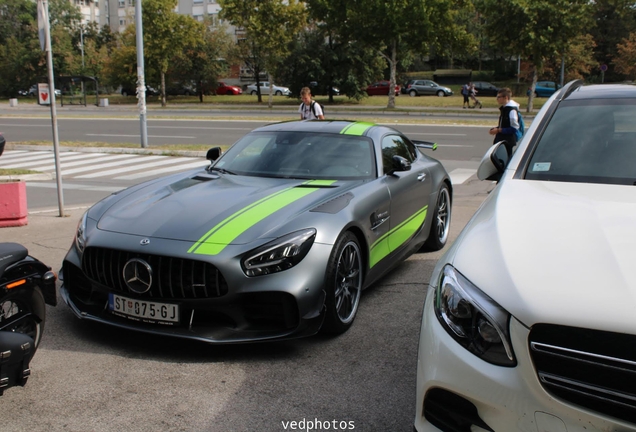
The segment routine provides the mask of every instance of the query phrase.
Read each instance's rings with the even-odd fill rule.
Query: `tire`
[[[326,272],[325,287],[326,294],[325,305],[325,319],[320,332],[330,334],[341,334],[348,330],[353,323],[358,309],[363,283],[363,259],[357,238],[350,232],[345,232],[336,242],[331,254]]]
[[[410,98],[411,97],[415,97],[417,96],[417,92],[415,90],[411,90],[409,93]]]
[[[36,287],[31,290],[21,289],[15,292],[10,292],[0,300],[0,326],[5,331],[9,331],[21,333],[29,335],[34,341],[34,353],[40,342],[44,330],[45,318],[45,305],[43,296],[39,288]],[[30,315],[4,328],[8,321],[15,319],[20,314],[26,313]]]
[[[249,94],[253,95],[257,95],[257,91],[254,90]]]
[[[127,91],[123,91],[121,92],[122,96],[126,97],[127,95],[128,97],[128,93]]]
[[[445,95],[444,91],[440,90],[437,92],[437,96],[440,97],[444,97]]]
[[[439,190],[429,235],[424,245],[424,249],[430,251],[437,251],[442,249],[445,245],[448,239],[448,235],[450,227],[451,213],[451,204],[450,193],[448,185],[444,183]]]
[[[275,94],[277,96],[281,96],[282,94],[282,92],[280,91],[276,91]]]
[[[190,94],[191,94],[189,90],[185,90],[184,92],[184,96],[190,96]]]
[[[534,95],[535,99],[536,98],[540,96],[536,93],[538,92],[535,92]]]
[[[226,95],[233,95],[233,92],[230,90],[229,89],[226,93]]]

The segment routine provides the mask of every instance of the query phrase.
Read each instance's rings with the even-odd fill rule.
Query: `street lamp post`
[[[141,140],[141,147],[144,148],[148,147],[147,125],[146,116],[146,88],[145,83],[144,60],[143,38],[142,15],[141,0],[135,0],[135,12],[136,34],[137,60],[137,73],[138,77],[137,86],[137,95],[140,118]]]

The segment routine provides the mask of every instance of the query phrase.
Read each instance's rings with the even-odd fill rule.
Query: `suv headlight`
[[[81,218],[76,229],[75,244],[80,254],[84,252],[86,241],[86,234],[87,212],[85,212]]]
[[[241,262],[244,273],[248,276],[259,276],[278,272],[286,270],[298,264],[307,254],[313,244],[316,234],[316,230],[312,228],[295,232],[279,238],[247,254],[245,258]]]
[[[434,309],[439,321],[448,333],[461,345],[469,351],[483,360],[496,365],[510,367],[517,366],[510,339],[509,328],[510,314],[474,285],[454,268],[450,265],[446,265],[441,274],[435,297]]]

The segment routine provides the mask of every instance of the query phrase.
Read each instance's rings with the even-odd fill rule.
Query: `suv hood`
[[[636,306],[636,187],[580,183],[547,182],[507,179],[493,191],[460,238],[452,264],[479,288],[527,326],[542,322],[603,329],[620,332],[632,331]]]

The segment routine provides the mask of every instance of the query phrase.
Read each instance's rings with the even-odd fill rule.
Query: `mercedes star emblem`
[[[131,258],[125,265],[123,269],[123,277],[126,284],[133,292],[141,294],[147,292],[150,288],[152,284],[152,267],[145,261],[138,258]]]

